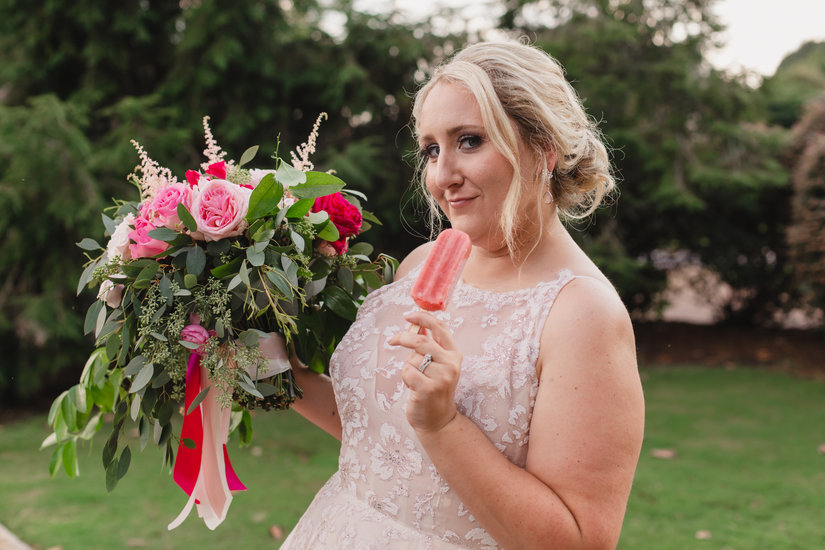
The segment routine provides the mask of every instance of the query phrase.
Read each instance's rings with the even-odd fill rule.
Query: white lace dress
[[[479,524],[439,474],[407,422],[405,412],[408,391],[399,374],[409,350],[386,344],[392,334],[406,329],[403,313],[416,308],[408,294],[420,268],[416,268],[407,276],[370,294],[360,309],[356,320],[333,354],[330,371],[343,429],[338,471],[327,481],[281,548],[294,550],[345,549],[410,549],[499,548],[496,542]],[[557,294],[574,276],[565,270],[554,279],[531,288],[501,293],[481,290],[459,282],[447,310],[435,315],[448,325],[464,357],[455,399],[459,412],[472,420],[510,461],[524,468],[532,413],[538,386],[535,366],[538,355],[541,330]]]

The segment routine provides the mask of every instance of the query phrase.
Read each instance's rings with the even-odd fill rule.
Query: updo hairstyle
[[[539,206],[545,188],[541,183],[541,172],[544,165],[545,151],[551,150],[557,152],[551,190],[558,213],[565,219],[581,219],[589,216],[615,187],[607,151],[595,122],[585,112],[578,95],[565,78],[563,69],[555,59],[537,47],[515,42],[485,42],[468,46],[436,69],[430,79],[416,94],[413,109],[414,130],[418,132],[418,121],[425,99],[436,84],[443,81],[462,85],[472,93],[479,105],[484,126],[491,142],[514,168],[513,180],[504,203],[500,226],[508,246],[513,250],[516,240],[518,206],[524,200],[535,200]],[[511,121],[515,122],[520,140],[532,151],[536,161],[536,173],[523,176],[520,172],[519,145]],[[419,181],[430,206],[432,220],[436,225],[440,218],[437,205],[425,185],[427,164],[425,159],[419,167]],[[536,188],[535,199],[524,198],[525,189]]]

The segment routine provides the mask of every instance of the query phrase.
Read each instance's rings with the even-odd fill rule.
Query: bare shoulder
[[[434,242],[427,242],[417,247],[404,258],[396,271],[396,279],[399,279],[405,276],[414,268],[425,260]]]
[[[631,370],[635,376],[636,367],[635,342],[632,325],[628,312],[614,288],[605,280],[589,277],[580,277],[572,280],[562,289],[549,313],[541,338],[542,355],[538,366],[539,370],[549,363],[555,363],[558,369],[571,364],[570,359],[577,358],[574,363],[584,367],[600,365],[603,369],[607,364]],[[594,361],[597,357],[602,360]]]

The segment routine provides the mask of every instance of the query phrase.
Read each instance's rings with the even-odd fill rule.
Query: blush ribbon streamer
[[[226,449],[231,409],[222,407],[217,401],[216,390],[212,388],[198,406],[188,414],[186,414],[195,398],[203,389],[213,386],[207,369],[200,365],[200,356],[194,352],[189,357],[186,379],[183,422],[178,450],[173,471],[173,479],[190,498],[177,518],[168,525],[168,529],[172,530],[181,524],[189,514],[193,505],[197,505],[198,513],[209,529],[214,530],[225,518],[233,497],[232,491],[247,490],[233,470]],[[194,449],[182,443],[186,439],[194,441]]]

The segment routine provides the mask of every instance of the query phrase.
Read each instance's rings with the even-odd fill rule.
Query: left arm
[[[627,312],[611,288],[595,281],[579,280],[569,283],[552,308],[541,339],[540,383],[532,418],[527,463],[523,470],[509,461],[474,423],[456,411],[453,393],[460,373],[461,356],[448,330],[432,316],[419,311],[409,315],[406,319],[428,329],[431,335],[399,334],[391,342],[415,350],[401,374],[411,391],[406,415],[436,468],[481,524],[505,548],[607,549],[616,547],[641,445],[644,408],[635,357],[635,344]],[[423,375],[416,368],[425,352],[431,354],[434,360]]]

